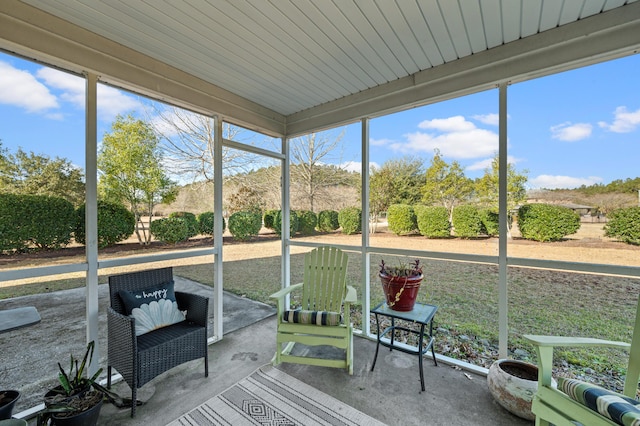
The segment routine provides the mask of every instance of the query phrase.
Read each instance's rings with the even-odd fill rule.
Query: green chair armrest
[[[614,341],[591,338],[577,337],[555,336],[531,335],[523,335],[524,338],[536,346],[543,347],[571,346],[576,347],[612,347],[616,348],[629,349],[631,344],[619,341]]]
[[[556,336],[528,335],[523,335],[524,338],[536,346],[538,357],[538,384],[545,387],[552,387],[553,353],[554,347],[561,346],[586,347],[611,347],[629,349],[630,345],[624,342],[604,340],[592,338]]]
[[[302,287],[303,283],[298,283],[282,289],[270,295],[269,297],[273,299],[280,299],[295,290]]]
[[[357,293],[355,288],[351,286],[347,285],[347,293],[344,301],[347,303],[356,303],[357,301]]]

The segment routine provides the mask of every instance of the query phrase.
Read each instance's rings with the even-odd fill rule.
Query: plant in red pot
[[[388,305],[391,309],[399,311],[410,311],[413,309],[423,277],[422,266],[419,259],[407,264],[401,263],[396,266],[390,266],[381,260],[379,274],[386,299]]]

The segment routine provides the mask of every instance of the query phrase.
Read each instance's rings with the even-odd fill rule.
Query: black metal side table
[[[423,370],[423,355],[431,349],[432,357],[437,367],[437,362],[433,345],[435,340],[433,336],[433,319],[437,310],[437,306],[419,303],[415,303],[413,310],[404,312],[402,311],[396,311],[389,308],[386,302],[383,302],[370,311],[376,316],[377,338],[377,342],[375,355],[371,370],[373,372],[376,362],[380,345],[403,352],[417,355],[419,359],[419,368],[421,385],[422,391],[425,391],[425,384]],[[416,347],[408,346],[398,346],[394,338],[395,330],[401,330],[418,336],[418,344]],[[410,322],[420,324],[420,329],[413,329],[403,326],[395,326],[395,319],[404,320]],[[387,327],[381,334],[379,315],[391,318],[391,326]],[[389,333],[389,341],[380,340]],[[427,335],[425,332],[425,328],[429,324],[429,331]],[[425,338],[429,340],[425,346]]]

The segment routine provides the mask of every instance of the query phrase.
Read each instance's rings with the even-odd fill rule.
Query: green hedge
[[[189,238],[191,230],[189,224],[182,217],[169,217],[153,220],[150,225],[150,231],[154,238],[160,241],[171,244],[187,240]]]
[[[479,212],[481,221],[483,226],[483,233],[490,237],[493,237],[499,235],[499,214],[489,209],[481,209]]]
[[[349,235],[360,233],[362,232],[361,219],[362,221],[362,212],[360,208],[354,207],[346,207],[338,212],[338,221],[341,228],[341,233]]]
[[[526,239],[543,242],[552,241],[558,241],[566,236],[577,232],[580,227],[580,218],[578,214],[566,207],[548,204],[527,204],[520,207],[518,213],[518,223],[521,235]]]
[[[258,235],[262,225],[262,215],[260,212],[250,211],[240,211],[233,214],[229,217],[228,224],[229,231],[235,239],[243,241]]]
[[[616,238],[628,244],[640,245],[640,207],[630,207],[613,210],[608,216],[608,223],[604,226],[605,236]]]
[[[65,246],[70,243],[75,224],[76,214],[73,205],[63,198],[39,195],[0,194],[0,251],[23,251],[33,246],[42,249],[57,249]]]
[[[189,212],[181,211],[170,213],[169,218],[179,218],[185,221],[188,227],[188,238],[194,237],[200,233],[198,220],[194,214]]]
[[[296,212],[298,216],[299,222],[299,232],[303,235],[311,235],[315,233],[316,227],[318,222],[318,218],[316,214],[309,210],[301,210]]]
[[[275,217],[279,210],[266,210],[263,217],[263,223],[265,228],[273,230],[275,229]]]
[[[484,227],[479,210],[475,205],[461,205],[454,207],[452,215],[452,224],[455,236],[462,238],[474,238],[484,234]]]
[[[110,246],[127,239],[134,233],[136,224],[135,217],[124,205],[100,200],[97,203],[98,244],[98,247],[102,248]],[[85,215],[86,207],[84,203],[76,209],[76,224],[74,234],[75,241],[80,244],[86,244]]]
[[[214,235],[214,212],[208,211],[209,212],[204,212],[198,215],[197,218],[199,233],[203,235],[207,235],[212,236]],[[223,216],[222,223],[223,233],[226,228],[226,222]]]
[[[417,230],[418,229],[416,215],[412,206],[405,204],[393,204],[389,206],[387,212],[388,228],[397,235],[408,234]]]
[[[318,220],[317,229],[321,232],[328,232],[337,230],[340,227],[338,219],[338,212],[334,210],[324,210],[319,212],[318,216]]]
[[[298,232],[299,228],[299,219],[298,215],[296,211],[290,211],[290,237],[292,237]],[[280,237],[282,226],[282,217],[281,210],[277,210],[274,217],[274,230]]]
[[[417,225],[420,234],[429,238],[445,238],[450,237],[450,230],[451,226],[449,220],[449,214],[447,208],[443,206],[433,206],[415,205],[414,210],[416,215]]]

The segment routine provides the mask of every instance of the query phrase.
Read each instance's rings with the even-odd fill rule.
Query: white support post
[[[362,254],[362,262],[361,281],[364,285],[361,292],[362,302],[362,331],[365,336],[370,336],[370,322],[368,319],[370,315],[370,255],[368,251],[370,244],[370,238],[369,233],[370,229],[369,222],[370,217],[369,200],[370,193],[369,186],[369,119],[364,117],[361,121],[361,148],[362,152],[361,165],[361,173],[362,179],[361,183],[362,191],[362,203],[361,207],[362,211],[362,239],[361,243]]]
[[[282,140],[282,153],[284,157],[281,162],[282,165],[281,170],[281,239],[282,248],[281,283],[282,288],[290,287],[290,246],[289,242],[290,236],[290,159],[289,146],[290,142],[289,138],[285,137]],[[289,295],[286,295],[285,304],[288,310],[289,304]]]
[[[98,316],[98,240],[97,205],[97,75],[88,72],[85,76],[86,86],[85,127],[85,213],[85,226],[86,238],[85,253],[87,265],[86,280],[86,335],[87,343],[94,341],[95,345],[93,360],[100,360],[101,349],[98,338],[98,327],[99,323]],[[90,377],[97,372],[99,367],[98,361],[89,364],[88,373]]]
[[[508,187],[507,183],[508,171],[507,146],[507,83],[503,82],[499,86],[499,185],[499,248],[498,252],[499,280],[499,358],[506,358],[508,351],[508,297],[507,274],[507,234],[508,212],[507,207]]]
[[[213,313],[214,319],[213,323],[215,340],[221,340],[223,337],[223,165],[222,142],[223,138],[222,129],[222,121],[217,115],[214,119],[214,249],[214,263],[213,267],[214,279],[214,296]]]

